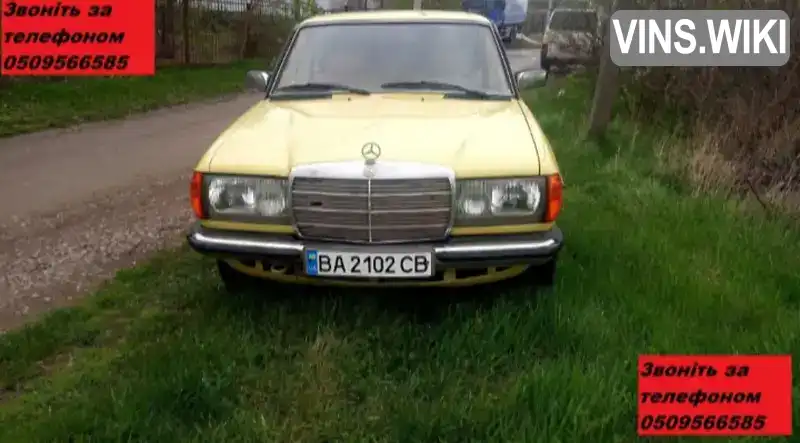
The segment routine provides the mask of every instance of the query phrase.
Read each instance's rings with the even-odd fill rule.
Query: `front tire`
[[[526,271],[527,276],[527,280],[535,286],[546,288],[552,287],[555,282],[557,267],[557,258],[553,258],[553,259],[543,264],[532,267]]]
[[[543,57],[541,60],[541,66],[543,70],[549,73],[552,70],[553,66],[553,62],[549,58]]]
[[[240,294],[252,291],[257,287],[258,279],[240,272],[235,269],[229,264],[223,260],[217,260],[217,267],[220,278],[222,281],[225,289],[229,294],[234,295]]]
[[[549,49],[547,44],[543,44],[540,51],[540,62],[541,68],[549,73],[552,63],[548,55]]]

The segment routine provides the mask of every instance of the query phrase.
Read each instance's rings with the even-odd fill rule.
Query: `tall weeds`
[[[722,67],[687,68],[639,68],[623,73],[622,94],[624,105],[638,119],[666,125],[681,133],[682,145],[671,146],[664,150],[666,166],[680,168],[699,190],[724,192],[751,196],[770,210],[780,210],[800,214],[800,61],[799,14],[795,14],[792,26],[792,55],[789,63],[779,68],[754,67],[750,68]],[[745,8],[775,8],[775,1],[750,1]]]

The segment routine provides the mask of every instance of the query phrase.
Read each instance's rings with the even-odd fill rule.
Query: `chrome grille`
[[[299,233],[305,238],[360,243],[387,243],[437,240],[445,237],[452,218],[452,192],[450,180],[446,177],[436,178],[390,179],[351,179],[295,177],[292,183],[291,193],[293,217]]]

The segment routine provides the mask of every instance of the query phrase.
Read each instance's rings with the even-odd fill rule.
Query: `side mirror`
[[[252,70],[247,72],[245,81],[245,85],[246,89],[257,92],[265,92],[268,84],[269,76],[268,72],[256,70]]]
[[[526,71],[521,71],[516,74],[516,79],[519,89],[528,89],[540,87],[545,85],[547,80],[547,73],[542,70],[524,70]]]

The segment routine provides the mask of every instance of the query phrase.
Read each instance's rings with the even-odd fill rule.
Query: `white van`
[[[527,18],[528,4],[528,0],[507,0],[504,15],[504,19],[503,23],[499,28],[500,33],[506,43],[509,43],[516,39],[517,35],[522,32],[523,26]]]

